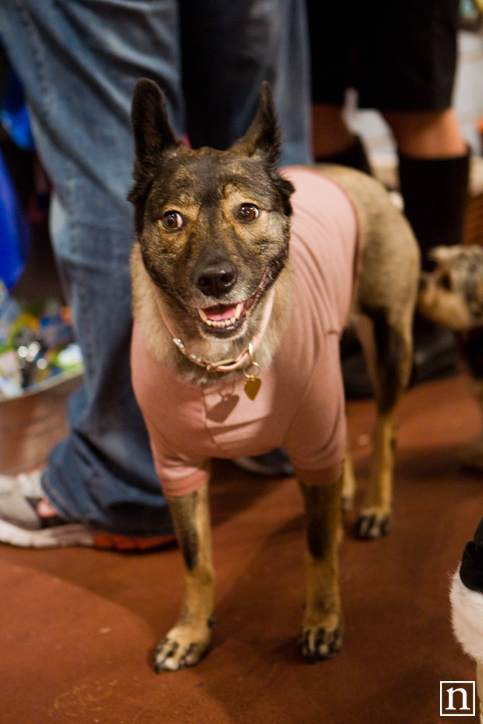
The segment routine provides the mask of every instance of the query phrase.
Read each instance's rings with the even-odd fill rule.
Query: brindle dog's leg
[[[184,496],[168,498],[168,500],[185,566],[184,575],[185,591],[179,621],[157,648],[155,656],[155,668],[158,673],[164,670],[177,670],[183,667],[196,664],[204,654],[210,645],[213,610],[214,573],[212,560],[210,519],[208,497],[208,487],[204,486],[193,493]]]
[[[299,484],[304,498],[306,512],[308,549],[306,555],[306,568],[307,582],[306,603],[299,643],[301,652],[310,662],[329,658],[340,650],[342,643],[341,607],[338,582],[338,548],[340,533],[341,516],[340,507],[342,478],[335,483],[325,486],[308,486]]]
[[[377,417],[374,435],[374,446],[369,485],[363,508],[360,513],[357,528],[357,535],[362,538],[376,538],[388,533],[392,511],[392,499],[394,456],[396,440],[396,410],[401,394],[407,385],[411,369],[412,357],[412,336],[411,332],[412,316],[408,311],[396,320],[389,320],[389,310],[367,310],[367,317],[359,317],[356,323],[356,328],[363,347],[370,376],[373,384],[377,411]]]

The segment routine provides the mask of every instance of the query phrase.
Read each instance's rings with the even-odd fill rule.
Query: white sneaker
[[[42,471],[37,470],[27,473],[22,473],[16,476],[0,475],[0,542],[20,547],[47,548],[74,546],[82,546],[124,550],[144,550],[165,545],[175,540],[174,534],[153,537],[129,536],[95,530],[79,522],[70,522],[57,515],[45,517],[38,515],[37,505],[45,496],[41,486]]]

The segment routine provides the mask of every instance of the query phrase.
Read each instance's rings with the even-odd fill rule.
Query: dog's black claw
[[[188,666],[192,666],[198,663],[209,647],[209,636],[198,640],[193,634],[193,639],[183,640],[183,637],[178,640],[169,636],[162,640],[156,648],[154,658],[154,669],[157,674],[166,671],[176,671]]]
[[[376,539],[388,534],[390,527],[390,514],[385,514],[371,513],[369,514],[361,514],[356,525],[356,537],[362,540],[371,540]]]
[[[323,628],[316,630],[308,629],[302,631],[299,641],[299,650],[308,663],[312,664],[329,659],[341,651],[342,645],[342,629],[339,625],[334,631],[328,631]]]
[[[171,641],[167,638],[164,638],[158,645],[155,650],[155,655],[154,670],[158,674],[171,667],[165,665],[169,658],[170,659],[174,657],[180,645],[175,641]],[[182,664],[180,662],[177,668],[181,668]]]

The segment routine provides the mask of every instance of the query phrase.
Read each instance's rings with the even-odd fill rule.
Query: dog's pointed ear
[[[135,147],[135,158],[133,175],[135,183],[126,198],[135,205],[135,225],[137,233],[141,233],[143,225],[144,208],[149,188],[156,173],[157,165],[163,153],[186,146],[183,141],[176,137],[168,121],[164,96],[157,84],[150,80],[143,78],[137,82],[133,96],[131,119],[134,133]]]
[[[245,135],[231,146],[232,151],[252,157],[258,156],[263,159],[274,184],[278,188],[285,213],[290,216],[292,212],[290,197],[295,190],[293,184],[278,173],[277,165],[281,151],[281,136],[276,116],[275,107],[271,90],[268,82],[264,81],[260,89],[258,110],[253,121]]]
[[[149,79],[142,78],[137,83],[134,91],[131,116],[135,142],[136,156],[136,165],[152,166],[161,153],[169,149],[186,145],[174,134],[167,117],[165,97],[158,85]]]
[[[268,82],[264,81],[261,86],[259,96],[259,105],[254,119],[244,136],[233,144],[232,150],[252,156],[258,153],[264,154],[271,164],[276,164],[279,159],[280,155],[281,140],[272,93]]]

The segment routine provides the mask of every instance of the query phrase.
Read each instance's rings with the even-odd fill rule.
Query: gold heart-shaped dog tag
[[[244,385],[244,391],[248,398],[253,401],[256,397],[260,389],[261,385],[261,379],[253,376],[249,376],[246,381]]]

